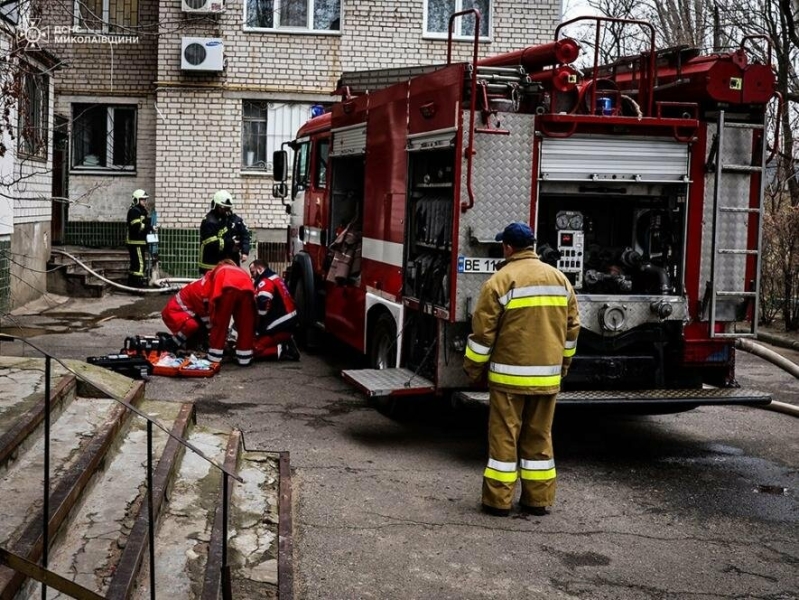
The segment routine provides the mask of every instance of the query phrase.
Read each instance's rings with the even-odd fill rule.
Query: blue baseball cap
[[[511,246],[515,248],[522,248],[532,246],[535,242],[535,236],[530,227],[525,223],[515,222],[510,224],[501,232],[496,235],[495,240]]]

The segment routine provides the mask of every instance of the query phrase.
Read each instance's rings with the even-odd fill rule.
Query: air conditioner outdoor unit
[[[184,37],[182,40],[181,63],[181,69],[188,71],[222,71],[224,67],[223,42],[221,38],[206,38]]]
[[[181,0],[182,8],[182,12],[209,13],[222,12],[224,9],[224,0]]]

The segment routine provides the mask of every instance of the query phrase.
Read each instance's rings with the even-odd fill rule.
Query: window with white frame
[[[264,172],[271,173],[273,152],[281,149],[283,143],[293,140],[298,130],[312,115],[313,104],[244,99],[242,103],[242,121],[241,136],[242,142],[241,167],[243,172]]]
[[[139,23],[139,0],[76,0],[74,11],[75,23],[81,30],[117,34],[127,34],[132,33],[132,29],[137,27]]]
[[[260,101],[244,100],[242,108],[242,168],[252,170],[267,170],[267,144],[268,102]]]
[[[135,170],[136,158],[136,105],[72,104],[72,169],[101,169],[130,171]]]
[[[18,151],[24,156],[46,159],[48,155],[49,125],[49,79],[48,75],[29,65],[22,63],[20,94],[18,98]]]
[[[245,0],[245,29],[252,29],[324,32],[336,32],[340,31],[341,9],[341,0]]]
[[[474,7],[480,11],[480,38],[489,38],[491,30],[491,0],[425,0],[425,9],[424,20],[426,37],[437,37],[446,38],[449,30],[449,20],[452,14]],[[457,17],[453,25],[453,37],[458,38],[474,38],[474,16],[470,14],[463,16]]]

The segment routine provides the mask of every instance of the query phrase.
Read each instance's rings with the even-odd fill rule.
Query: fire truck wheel
[[[375,369],[384,369],[394,367],[396,363],[397,341],[396,327],[393,318],[388,314],[383,313],[377,318],[371,328],[369,339],[369,348],[368,355],[370,368]]]
[[[312,349],[317,346],[317,334],[313,322],[313,310],[311,304],[311,291],[307,289],[307,284],[304,278],[300,276],[293,291],[293,296],[298,314],[295,338],[302,348],[306,350]]]

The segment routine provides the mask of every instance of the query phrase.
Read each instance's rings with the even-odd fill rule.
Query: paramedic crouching
[[[301,358],[293,338],[293,332],[297,324],[297,313],[293,299],[283,279],[273,271],[259,258],[250,263],[249,269],[254,283],[256,304],[258,313],[254,346],[254,358],[268,358],[296,361]]]
[[[488,432],[489,456],[483,478],[482,509],[493,516],[507,516],[510,511],[517,480],[521,478],[520,511],[542,516],[555,501],[556,475],[551,431],[557,394],[575,351],[579,328],[578,305],[572,285],[563,273],[540,261],[534,249],[535,238],[528,225],[513,222],[495,237],[501,242],[505,260],[498,271],[483,284],[474,314],[464,359],[464,369],[474,382],[488,381],[490,408]]]

